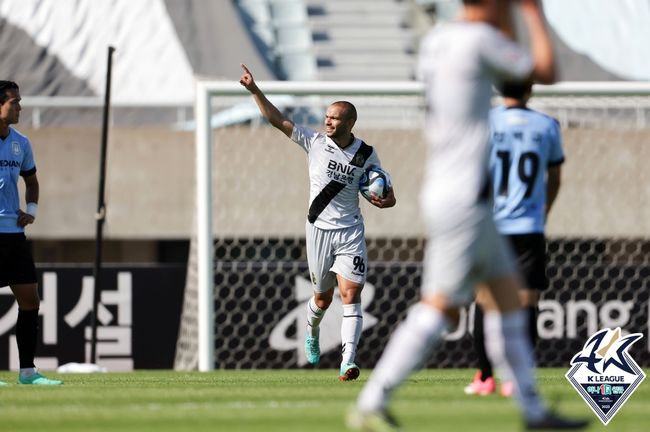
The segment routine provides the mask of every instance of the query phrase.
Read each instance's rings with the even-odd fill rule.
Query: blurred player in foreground
[[[532,83],[507,82],[498,86],[503,99],[503,105],[492,110],[490,114],[490,158],[489,167],[494,206],[494,218],[498,232],[506,236],[516,254],[519,267],[527,284],[520,292],[522,304],[528,311],[530,341],[534,348],[537,338],[537,304],[540,292],[547,287],[546,266],[546,242],[544,232],[546,218],[560,189],[561,165],[564,161],[559,123],[553,118],[528,108],[527,103],[532,93]],[[480,368],[473,380],[465,389],[466,394],[486,395],[497,391],[492,365],[487,355],[484,340],[482,298],[476,300],[474,338]],[[500,394],[505,397],[511,396],[513,389],[512,382],[506,381],[501,384]]]
[[[425,84],[428,105],[426,135],[429,153],[422,194],[425,219],[428,224],[428,238],[421,301],[411,308],[405,321],[396,329],[375,369],[359,396],[356,405],[347,418],[348,427],[358,430],[394,430],[399,426],[388,410],[389,399],[396,388],[418,367],[422,365],[446,328],[458,320],[458,307],[472,301],[476,285],[485,283],[484,295],[486,346],[491,359],[503,378],[514,383],[514,391],[527,429],[578,429],[586,426],[586,421],[573,421],[557,416],[546,407],[538,394],[534,377],[534,359],[527,333],[528,318],[520,305],[518,293],[523,286],[507,243],[496,230],[488,200],[488,161],[489,115],[493,83],[505,80],[523,81],[531,79],[550,84],[556,78],[552,47],[537,0],[519,0],[518,4],[530,34],[532,56],[511,40],[510,0],[464,0],[461,20],[436,27],[424,38],[421,46],[419,72]]]
[[[310,204],[306,225],[306,243],[309,269],[315,295],[308,301],[305,352],[308,363],[316,364],[320,361],[319,325],[333,299],[334,287],[337,282],[343,306],[343,319],[341,327],[342,347],[342,360],[339,376],[340,381],[355,380],[361,372],[355,362],[356,353],[362,330],[362,315],[361,294],[367,275],[367,253],[363,220],[359,206],[359,180],[365,169],[371,166],[382,166],[374,149],[351,133],[357,117],[356,109],[351,103],[343,101],[331,103],[325,115],[325,134],[295,124],[284,116],[265,96],[256,84],[250,71],[243,65],[244,72],[240,80],[241,85],[251,92],[263,116],[274,126],[299,145],[307,152],[310,184]],[[378,208],[394,207],[396,200],[390,184],[384,197],[373,195],[369,201]]]
[[[0,84],[0,287],[10,286],[19,307],[16,328],[16,338],[18,347],[20,368],[18,383],[36,385],[60,385],[62,381],[49,379],[41,375],[34,366],[34,359],[38,336],[38,315],[40,300],[38,292],[35,265],[24,234],[25,226],[34,223],[36,217],[39,194],[39,185],[31,145],[28,139],[10,126],[18,123],[21,109],[19,87],[15,82],[2,80]],[[21,210],[18,186],[18,177],[23,177],[25,184],[26,211]]]

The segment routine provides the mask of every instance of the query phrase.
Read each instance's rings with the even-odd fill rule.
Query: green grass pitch
[[[256,370],[252,371],[218,371],[211,373],[184,373],[168,371],[143,371],[124,373],[61,375],[65,386],[48,388],[13,385],[0,388],[0,430],[8,432],[23,431],[73,432],[112,431],[192,431],[261,431],[267,432],[306,431],[342,431],[344,414],[357,395],[367,376],[368,370],[362,370],[361,380],[354,382],[337,382],[337,370]],[[471,432],[494,431],[501,432],[522,430],[515,403],[497,396],[473,397],[463,395],[463,389],[474,373],[469,370],[433,370],[422,371],[414,375],[398,390],[393,399],[392,409],[407,431],[454,431]],[[563,376],[566,371],[559,369],[539,369],[538,376],[541,390],[562,414],[591,418],[591,431],[650,432],[650,380],[644,382],[605,428]],[[1,372],[0,379],[11,383],[15,382],[16,373]]]

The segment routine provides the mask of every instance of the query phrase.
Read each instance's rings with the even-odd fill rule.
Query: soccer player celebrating
[[[34,360],[38,334],[38,312],[40,304],[35,267],[24,233],[25,227],[35,222],[39,192],[39,185],[36,174],[36,168],[30,143],[28,139],[10,126],[18,123],[21,109],[19,87],[15,82],[2,80],[0,84],[0,287],[9,286],[15,296],[19,309],[16,327],[16,337],[19,354],[20,369],[18,383],[37,385],[62,385],[62,381],[49,379],[41,375],[35,367]],[[25,183],[26,211],[21,210],[18,189],[18,179],[20,175]]]
[[[490,114],[490,152],[489,167],[494,206],[494,218],[498,232],[506,236],[515,252],[520,269],[527,285],[520,292],[522,304],[528,310],[530,343],[534,348],[537,338],[537,304],[540,291],[547,287],[546,266],[546,242],[544,232],[546,218],[557,196],[560,186],[561,168],[564,158],[558,121],[553,118],[528,108],[527,104],[532,92],[532,83],[507,82],[499,85],[499,90],[503,98],[503,105],[492,110]],[[493,369],[486,352],[484,341],[482,298],[477,298],[475,313],[474,341],[478,356],[480,369],[465,390],[467,394],[485,395],[496,391]],[[501,384],[500,394],[505,397],[511,396],[513,388],[512,382],[506,381]]]
[[[265,96],[256,84],[250,71],[242,64],[244,72],[240,80],[241,85],[251,92],[263,116],[274,126],[295,142],[307,152],[310,186],[310,203],[306,225],[306,242],[309,270],[315,294],[308,302],[305,352],[308,363],[317,364],[320,358],[319,325],[332,301],[336,282],[343,305],[343,319],[341,327],[342,348],[342,360],[339,377],[342,382],[358,378],[360,371],[354,360],[362,330],[362,315],[361,294],[367,274],[367,254],[363,221],[359,206],[359,180],[366,169],[372,166],[382,167],[380,161],[374,149],[352,134],[352,130],[357,118],[356,108],[350,103],[345,101],[334,102],[329,106],[325,115],[325,134],[295,124],[284,116]],[[388,185],[387,193],[383,196],[371,195],[370,202],[378,208],[394,207],[396,201],[392,185]]]
[[[356,430],[393,430],[399,426],[388,411],[388,401],[394,391],[416,367],[422,364],[448,325],[459,320],[458,306],[471,302],[477,283],[485,283],[485,322],[486,346],[492,361],[505,379],[514,383],[514,391],[528,429],[582,429],[588,422],[564,419],[551,412],[538,395],[533,374],[534,361],[529,339],[526,334],[527,318],[520,305],[518,293],[523,287],[509,248],[496,229],[488,199],[487,166],[489,127],[488,119],[493,82],[508,79],[518,81],[533,79],[547,84],[555,80],[554,58],[550,41],[537,0],[518,0],[530,36],[532,56],[507,37],[512,33],[509,0],[464,0],[461,20],[436,27],[422,40],[419,71],[425,83],[428,108],[425,134],[429,151],[422,194],[425,219],[428,225],[428,238],[424,269],[421,301],[411,308],[406,319],[394,332],[381,358],[359,396],[355,409],[348,414],[347,425]]]

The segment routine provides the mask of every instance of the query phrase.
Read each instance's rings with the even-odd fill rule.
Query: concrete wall
[[[216,213],[215,224],[217,231],[226,235],[303,235],[308,207],[308,181],[306,153],[282,134],[268,128],[254,130],[248,129],[229,129],[217,135],[215,155],[215,174]],[[418,131],[368,131],[358,130],[357,135],[376,148],[384,166],[394,178],[396,195],[399,205],[391,209],[380,210],[361,200],[369,234],[378,235],[388,234],[418,236],[424,231],[420,223],[418,202],[419,188],[418,184],[421,176],[423,149]]]
[[[108,210],[105,230],[106,238],[137,239],[160,238],[187,238],[192,228],[194,152],[192,134],[159,129],[111,129],[107,157],[106,201]],[[45,239],[63,238],[68,239],[81,239],[94,238],[98,188],[100,131],[92,129],[43,129],[34,131],[22,130],[31,138],[34,148],[41,191],[38,222],[29,229],[30,237]]]
[[[549,235],[576,236],[647,236],[650,231],[650,193],[647,163],[650,159],[650,131],[566,130],[564,135],[567,160],[563,168],[563,186],[548,225]],[[308,201],[306,155],[301,149],[278,132],[268,127],[250,128],[227,128],[216,133],[214,155],[215,230],[220,235],[303,236]],[[107,204],[108,212],[105,233],[108,239],[179,239],[191,237],[194,218],[194,138],[192,133],[155,129],[116,129],[111,131],[108,152]],[[41,189],[41,196],[38,222],[27,231],[33,239],[93,239],[95,230],[94,215],[97,203],[99,131],[90,129],[23,130],[33,141]],[[423,235],[424,230],[419,211],[419,187],[425,153],[419,130],[358,130],[357,135],[376,147],[384,165],[394,177],[398,205],[392,209],[380,210],[362,203],[369,235],[415,237]]]
[[[650,162],[650,131],[576,130],[569,129],[563,132],[567,160],[563,167],[563,181],[557,203],[549,219],[549,232],[553,235],[569,236],[573,235],[623,237],[646,237],[650,235],[650,174],[647,167]]]

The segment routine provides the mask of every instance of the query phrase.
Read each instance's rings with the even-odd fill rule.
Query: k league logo
[[[575,355],[571,361],[572,368],[565,374],[568,380],[600,419],[603,424],[607,425],[614,416],[645,378],[645,374],[627,352],[632,344],[644,336],[640,332],[621,337],[621,328],[615,329],[603,329],[594,334],[585,344],[581,352]]]

